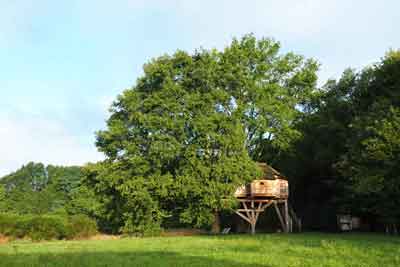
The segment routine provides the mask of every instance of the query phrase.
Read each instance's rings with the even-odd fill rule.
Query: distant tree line
[[[257,39],[251,34],[239,39],[235,39],[222,51],[200,49],[191,54],[181,51],[154,59],[144,65],[144,73],[132,88],[126,90],[116,99],[111,107],[106,129],[96,133],[96,147],[106,155],[106,160],[81,167],[57,167],[31,163],[0,180],[0,211],[24,214],[45,214],[50,213],[85,214],[96,219],[99,227],[106,232],[144,235],[158,233],[162,228],[175,226],[208,227],[219,232],[219,213],[236,207],[233,194],[236,187],[253,179],[259,174],[254,161],[266,161],[290,178],[291,202],[304,221],[306,228],[325,230],[334,229],[337,213],[356,214],[395,233],[400,220],[400,128],[400,51],[390,51],[377,63],[357,72],[351,69],[345,70],[339,80],[328,80],[322,88],[317,87],[318,62],[292,53],[279,53],[280,44],[272,39]]]

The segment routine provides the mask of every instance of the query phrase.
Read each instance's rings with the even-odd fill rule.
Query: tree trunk
[[[212,225],[211,232],[214,234],[219,234],[221,232],[220,217],[220,216],[218,211],[214,211],[214,220]]]

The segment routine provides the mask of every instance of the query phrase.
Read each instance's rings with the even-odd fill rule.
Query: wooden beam
[[[281,213],[278,206],[276,202],[274,200],[274,207],[275,209],[281,224],[283,231],[286,232],[285,225],[285,224],[282,217]]]
[[[244,215],[237,211],[234,212],[249,223],[251,224],[251,220]]]
[[[289,219],[290,219],[289,217],[288,202],[289,201],[285,200],[284,205],[284,209],[285,225],[286,233],[290,232]]]
[[[243,202],[250,202],[252,201],[265,203],[269,202],[274,201],[278,203],[283,203],[287,200],[283,199],[261,199],[253,198],[250,198],[246,199],[237,199],[237,201],[242,203]]]
[[[264,210],[275,202],[271,201],[267,203],[261,208]]]
[[[243,202],[243,205],[248,218],[252,217],[251,216],[248,208],[245,202]]]
[[[236,209],[236,211],[238,211],[245,212],[250,210],[247,209]],[[261,209],[263,208],[259,209],[254,209],[254,211],[258,212],[262,212],[266,209]]]
[[[254,224],[255,222],[255,213],[254,208],[255,210],[254,201],[251,201],[251,213]]]
[[[276,211],[284,232],[288,232],[290,228],[289,215],[289,207],[285,208],[285,213],[283,214],[286,218],[283,218],[278,203],[283,203],[283,204],[287,203],[287,199],[266,199],[249,198],[245,199],[238,199],[238,203],[239,201],[243,207],[240,208],[234,211],[238,215],[243,219],[250,224],[251,228],[251,233],[254,234],[257,221],[261,212],[265,211],[265,209],[272,205],[274,205]]]
[[[255,198],[247,199],[240,199],[239,197],[238,201],[242,203],[245,202],[249,202],[253,201],[258,202],[267,203],[272,201],[276,201],[280,203],[282,202],[282,204],[284,200],[267,199],[259,199]]]

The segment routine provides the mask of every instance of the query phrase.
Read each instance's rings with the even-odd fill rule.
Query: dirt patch
[[[4,244],[9,242],[9,238],[4,236],[0,235],[0,244]]]
[[[116,240],[121,238],[121,236],[117,235],[113,235],[97,234],[99,235],[95,235],[88,238],[90,240]]]
[[[203,230],[197,229],[169,229],[167,230],[166,230],[160,235],[165,236],[193,236],[207,234],[208,232]]]

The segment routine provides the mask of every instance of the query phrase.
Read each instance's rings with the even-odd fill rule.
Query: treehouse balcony
[[[250,183],[246,185],[241,186],[236,190],[234,194],[236,198],[242,199],[247,198],[254,198],[277,199],[287,199],[289,195],[289,190],[288,183],[287,179],[283,176],[277,171],[270,166],[264,163],[258,163],[259,168],[262,172],[262,177],[256,180],[254,180]]]
[[[278,199],[287,199],[289,191],[288,188],[288,184],[287,180],[279,179],[273,180],[253,180],[250,184],[243,186],[239,187],[235,192],[235,198],[255,198]]]

